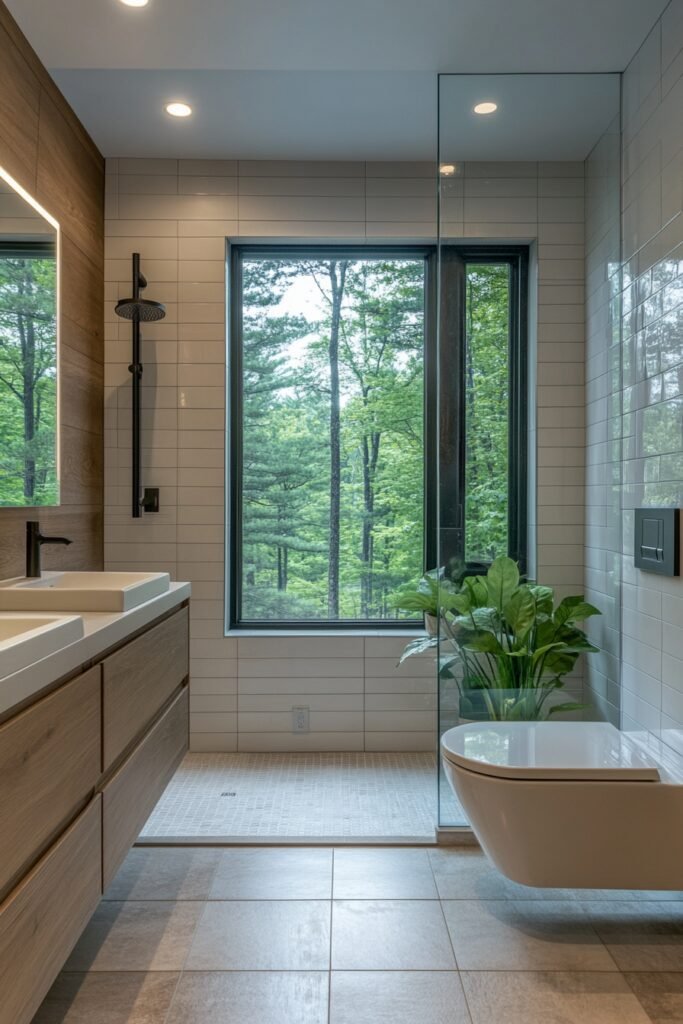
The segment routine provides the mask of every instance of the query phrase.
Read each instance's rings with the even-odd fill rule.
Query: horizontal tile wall
[[[434,171],[430,164],[254,162],[120,159],[108,161],[106,207],[106,498],[105,553],[107,567],[163,569],[192,582],[192,746],[198,750],[421,750],[434,748],[436,699],[433,662],[428,658],[395,668],[406,638],[356,637],[227,638],[223,636],[223,558],[225,307],[225,239],[312,239],[366,241],[433,240],[437,234]],[[468,164],[448,183],[442,231],[454,238],[534,242],[537,334],[538,497],[538,577],[568,593],[581,588],[583,555],[584,361],[584,164]],[[161,513],[135,521],[129,515],[130,436],[129,327],[114,316],[114,302],[130,291],[130,252],[140,250],[151,296],[167,303],[167,319],[143,328],[142,453],[144,483],[160,487]],[[310,707],[311,733],[291,734],[291,706]]]
[[[621,723],[625,729],[647,730],[683,752],[683,580],[642,573],[633,567],[633,508],[650,505],[681,506],[683,498],[683,0],[672,1],[625,73],[623,83],[623,157],[622,162],[623,292],[621,298],[621,389],[623,452],[621,500],[623,544]]]

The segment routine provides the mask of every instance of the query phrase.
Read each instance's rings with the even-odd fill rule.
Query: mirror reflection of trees
[[[15,248],[4,253],[0,247],[0,438],[0,505],[9,506],[53,505],[59,503],[56,470],[56,425],[57,403],[56,369],[56,263],[53,255],[22,254]]]

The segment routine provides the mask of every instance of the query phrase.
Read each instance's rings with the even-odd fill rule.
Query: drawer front
[[[121,766],[103,790],[103,884],[105,888],[113,878],[188,748],[188,689],[186,686],[145,738]]]
[[[43,851],[94,790],[100,774],[101,752],[100,695],[100,670],[97,666],[51,693],[0,727],[0,899]]]
[[[103,766],[106,771],[145,728],[188,674],[189,640],[189,617],[187,608],[183,608],[103,661],[103,709],[104,735]]]
[[[28,1024],[33,1016],[99,902],[101,891],[101,799],[98,795],[21,883],[0,906],[0,1024]]]

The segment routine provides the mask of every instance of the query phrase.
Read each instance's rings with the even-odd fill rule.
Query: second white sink
[[[78,616],[19,615],[0,615],[0,678],[3,678],[53,654],[70,644],[82,638],[84,634],[83,620]]]
[[[0,585],[0,610],[15,611],[123,612],[134,608],[168,591],[170,584],[169,573],[115,572],[45,572],[39,579],[25,578],[10,580]]]

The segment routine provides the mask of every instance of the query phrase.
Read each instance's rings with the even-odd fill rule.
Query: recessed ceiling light
[[[120,0],[120,2],[126,6],[138,8],[147,6],[150,0]]]
[[[170,115],[177,118],[184,118],[189,117],[192,113],[192,107],[183,102],[171,102],[166,105],[165,110]]]
[[[476,104],[473,109],[475,113],[482,115],[491,114],[497,110],[497,104],[494,102],[487,101]]]
[[[456,171],[456,166],[453,164],[442,163],[439,168],[439,172],[441,176],[449,177],[454,175]]]

